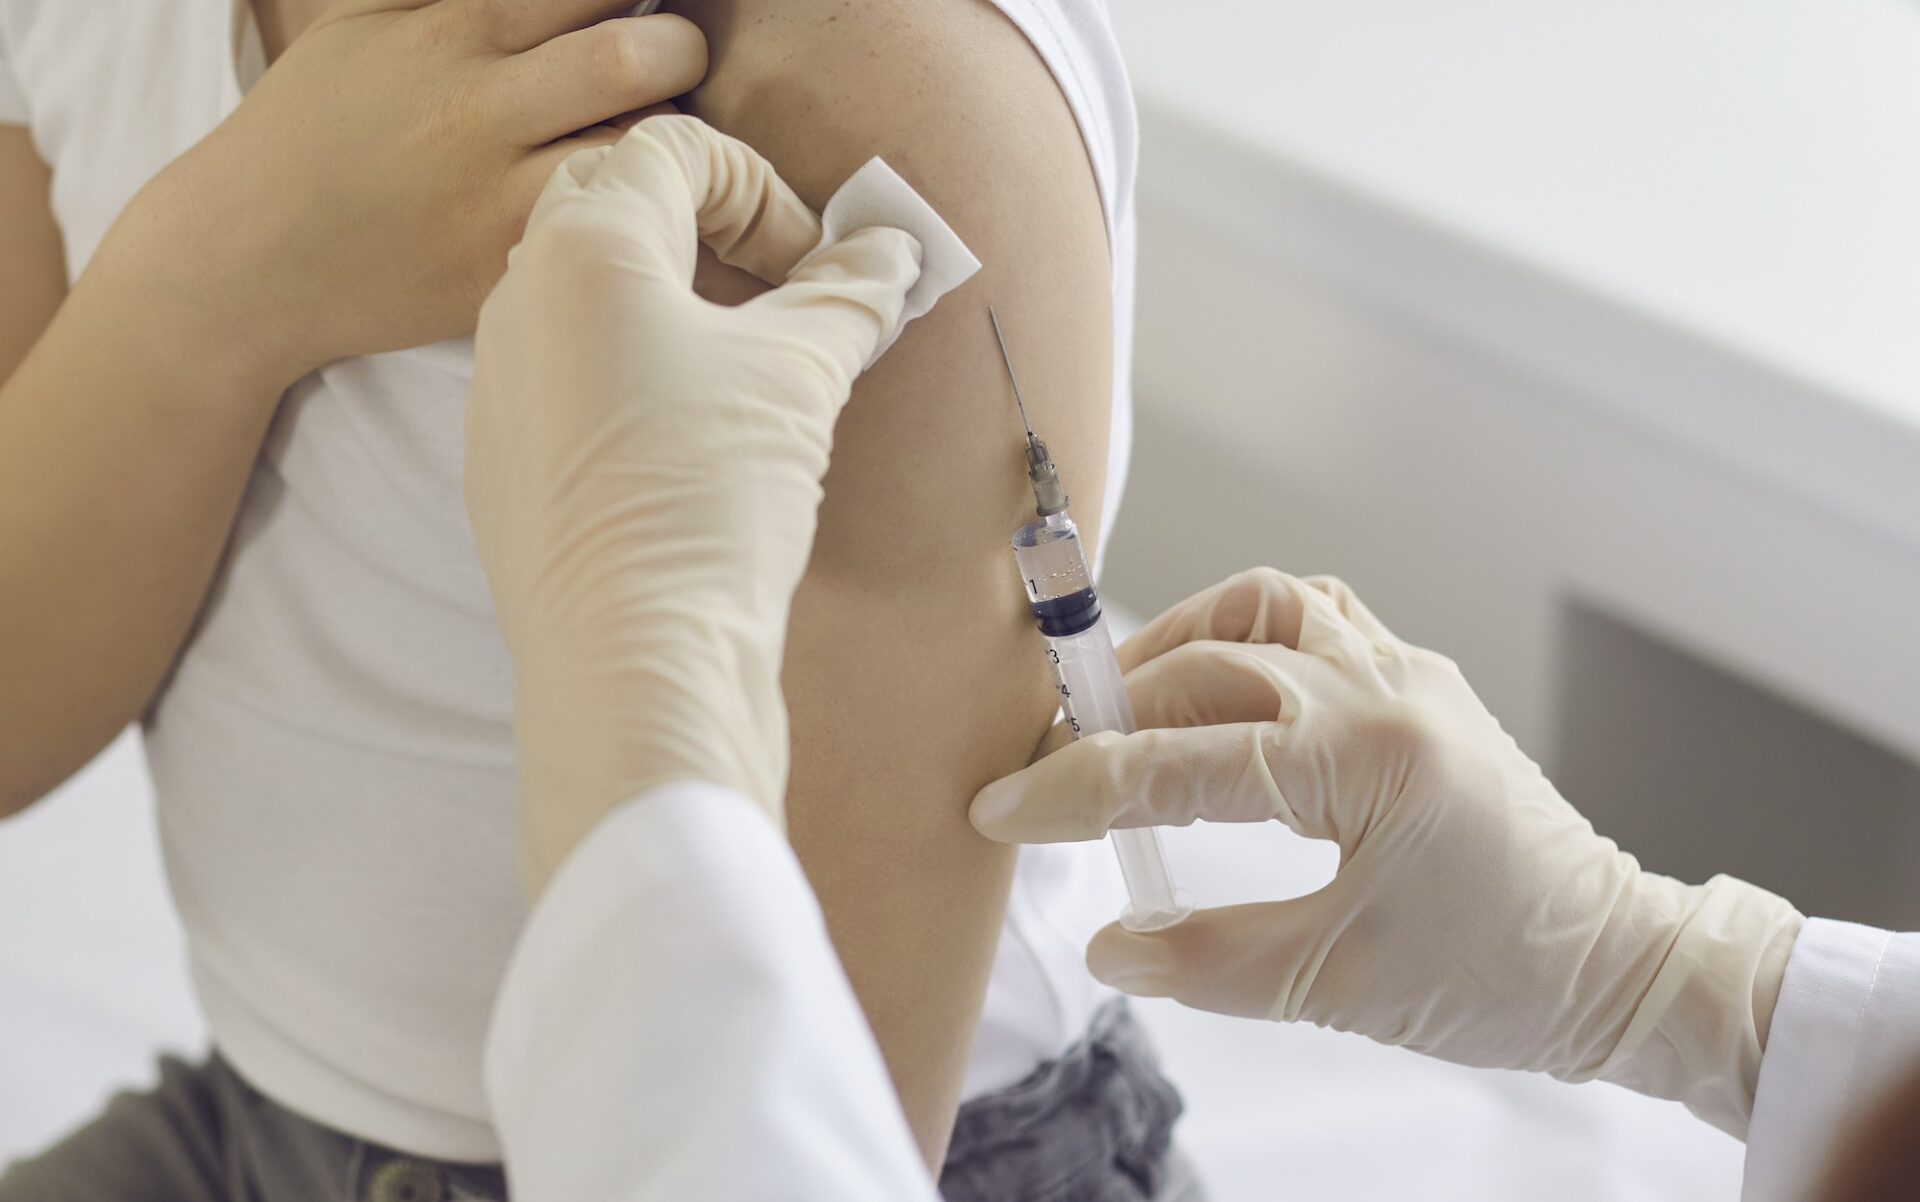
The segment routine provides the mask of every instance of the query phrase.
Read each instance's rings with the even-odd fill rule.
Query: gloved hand
[[[719,782],[758,800],[778,820],[787,779],[788,747],[779,675],[790,604],[809,557],[835,421],[863,364],[899,322],[904,296],[919,274],[919,243],[896,229],[863,229],[799,263],[820,237],[819,221],[754,151],[687,116],[649,117],[613,146],[569,157],[536,204],[504,278],[481,310],[467,428],[466,498],[478,546],[516,669],[522,864],[533,892],[607,811],[651,786],[681,779]],[[690,288],[701,238],[727,262],[784,285],[731,309],[703,301]]]
[[[1542,1070],[1569,1081],[1599,1077],[1685,1103],[1724,1130],[1744,1134],[1767,1026],[1801,916],[1781,898],[1726,876],[1697,887],[1645,871],[1572,808],[1485,709],[1451,661],[1398,639],[1340,582],[1254,570],[1174,606],[1119,650],[1141,732],[1085,738],[980,791],[971,808],[975,826],[998,841],[1041,842],[1100,838],[1109,828],[1278,819],[1304,836],[1335,841],[1342,851],[1336,879],[1304,898],[1199,911],[1180,926],[1141,935],[1111,925],[1096,936],[1087,959],[1096,976],[1124,990],[1236,1016],[1309,1021],[1473,1066]]]

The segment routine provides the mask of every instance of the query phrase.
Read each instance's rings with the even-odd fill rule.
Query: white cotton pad
[[[868,366],[891,346],[907,323],[931,310],[938,300],[976,273],[982,264],[928,202],[880,158],[876,156],[848,178],[829,200],[822,213],[823,236],[814,253],[863,228],[882,226],[904,230],[917,238],[922,250],[922,275],[908,293],[899,326],[881,342]]]

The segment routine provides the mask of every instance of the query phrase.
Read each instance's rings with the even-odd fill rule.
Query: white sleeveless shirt
[[[525,916],[516,878],[511,670],[467,526],[461,488],[464,401],[472,363],[466,341],[329,364],[288,391],[248,485],[228,556],[197,629],[145,730],[168,874],[188,937],[192,976],[218,1048],[252,1084],[288,1107],[341,1130],[423,1155],[469,1161],[498,1158],[482,1089],[480,1048],[497,984]],[[27,124],[53,175],[53,205],[76,278],[134,192],[231,112],[258,66],[258,43],[235,0],[0,0],[0,122]],[[1024,849],[966,1085],[969,1096],[1011,1084],[1079,1037],[1103,993],[1082,968],[1084,939],[1122,900],[1104,847]],[[1116,386],[1107,514],[1115,514],[1129,439],[1135,118],[1104,6],[1095,0],[994,0],[1030,39],[1058,82],[1081,128],[1104,205],[1113,254]]]

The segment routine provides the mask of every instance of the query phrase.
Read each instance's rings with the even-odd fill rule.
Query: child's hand
[[[134,254],[138,278],[160,304],[193,308],[190,327],[227,342],[244,341],[258,367],[282,386],[330,359],[404,348],[468,332],[523,228],[528,211],[557,164],[576,149],[617,140],[619,130],[598,124],[681,95],[704,77],[706,45],[695,25],[670,15],[614,19],[632,0],[341,0],[292,44],[228,120],[159,176],[133,204],[109,243],[110,254]]]

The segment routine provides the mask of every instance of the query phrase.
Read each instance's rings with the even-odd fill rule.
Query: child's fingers
[[[603,124],[619,130],[626,131],[651,116],[675,114],[680,113],[677,105],[670,101],[666,101],[608,119]]]
[[[368,13],[402,11],[428,7],[446,0],[337,0],[321,14],[322,21],[363,15]]]
[[[494,71],[496,105],[507,133],[527,145],[540,145],[571,133],[668,100],[691,90],[707,73],[707,50],[703,35],[692,23],[671,14],[610,20],[566,34],[502,61]]]
[[[516,53],[533,48],[569,32],[578,30],[631,10],[634,6],[633,0],[446,0],[468,9],[489,42],[500,49]]]

